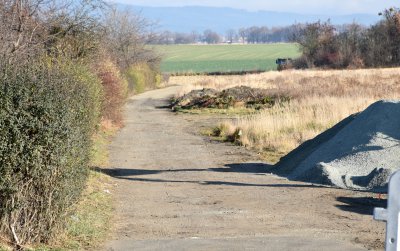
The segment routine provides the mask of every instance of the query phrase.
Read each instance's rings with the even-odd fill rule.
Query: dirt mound
[[[251,107],[259,109],[271,107],[278,102],[288,101],[290,98],[273,93],[269,90],[256,88],[252,88],[244,86],[240,86],[222,90],[224,91],[218,91],[211,89],[194,90],[185,95],[174,100],[171,106],[174,110],[198,108],[220,108],[220,109],[232,107]]]
[[[381,192],[386,190],[389,176],[396,170],[400,168],[400,101],[380,101],[373,104],[361,113],[349,117],[330,129],[311,140],[306,142],[280,160],[274,170],[279,174],[287,176],[289,179],[331,185],[343,188]]]

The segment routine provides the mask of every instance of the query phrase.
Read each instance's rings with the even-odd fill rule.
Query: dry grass
[[[252,115],[242,116],[230,121],[225,121],[220,127],[222,133],[235,139],[243,145],[280,155],[285,154],[303,142],[317,135],[351,114],[361,111],[374,102],[380,99],[395,99],[400,97],[400,68],[390,69],[340,70],[319,71],[321,70],[272,72],[254,75],[240,76],[208,76],[174,77],[169,81],[177,83],[186,83],[176,95],[178,96],[188,92],[193,89],[208,88],[214,88],[220,90],[240,85],[269,89],[273,93],[287,94],[293,98],[290,103],[277,106]],[[231,136],[236,133],[236,137]]]
[[[363,109],[372,101],[364,98],[353,98],[330,97],[312,97],[301,100],[296,100],[286,105],[282,105],[276,106],[270,109],[264,110],[257,114],[238,118],[233,121],[225,121],[222,127],[227,129],[226,135],[231,135],[236,131],[241,130],[239,141],[243,145],[257,148],[260,150],[267,150],[284,154],[293,149],[306,140],[311,138],[335,124],[352,113],[357,112]]]
[[[349,70],[311,70],[297,71],[295,70],[279,72],[275,71],[258,74],[239,76],[176,76],[170,78],[169,84],[173,84],[182,85],[182,87],[176,95],[180,96],[194,89],[211,88],[219,90],[242,85],[259,88],[271,89],[285,91],[289,90],[291,94],[301,91],[307,91],[307,94],[313,93],[318,94],[347,95],[367,95],[379,97],[383,94],[394,92],[400,93],[400,68],[388,68],[386,69],[371,69]]]

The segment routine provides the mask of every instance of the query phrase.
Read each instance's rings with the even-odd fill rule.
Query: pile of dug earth
[[[275,173],[288,177],[288,179],[335,186],[343,188],[379,192],[386,192],[389,176],[400,167],[400,101],[378,101],[370,106],[364,111],[358,114],[350,116],[315,138],[306,142],[280,160],[274,168]]]
[[[288,102],[291,98],[275,93],[270,90],[256,88],[252,88],[244,86],[239,86],[219,91],[211,89],[194,90],[174,100],[171,105],[171,108],[176,111],[183,109],[213,108],[220,109],[224,109],[232,107],[242,107],[260,109],[269,108],[278,103]]]

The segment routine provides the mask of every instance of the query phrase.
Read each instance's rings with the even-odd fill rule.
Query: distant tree
[[[334,26],[330,24],[329,20],[323,23],[319,21],[314,23],[308,24],[300,28],[293,38],[295,42],[299,44],[302,55],[309,67],[318,66],[316,67],[327,66],[337,66],[338,61],[339,57],[339,45],[336,34],[336,30]]]
[[[190,34],[191,39],[192,43],[195,43],[199,41],[201,36],[200,35],[197,31],[192,31]]]
[[[392,44],[386,31],[384,21],[372,26],[367,30],[366,34],[362,41],[361,48],[361,52],[365,65],[371,67],[383,66],[387,66],[391,64],[392,60],[392,56],[390,48]]]
[[[209,44],[216,44],[221,42],[222,40],[219,34],[211,30],[205,30],[203,34],[204,38],[204,41]]]
[[[259,37],[259,31],[258,27],[254,26],[247,29],[247,42],[250,43],[258,43]]]
[[[277,27],[279,28],[273,27],[270,31],[270,33],[268,38],[268,42],[286,42],[290,41],[292,34],[296,33],[297,25],[289,25],[291,26],[283,27]]]
[[[239,32],[240,40],[243,42],[241,43],[245,43],[247,42],[248,30],[249,29],[244,28],[240,28],[238,34]]]
[[[365,28],[358,24],[354,23],[343,26],[338,36],[339,47],[340,57],[340,63],[341,67],[349,67],[358,68],[364,66],[364,62],[362,58],[361,46],[362,42],[363,36],[365,36]]]
[[[236,30],[232,29],[230,29],[226,31],[226,39],[228,43],[232,43],[236,40],[235,39],[237,36]]]
[[[241,42],[246,43],[244,42],[253,43],[262,43],[283,42],[287,42],[291,41],[292,35],[299,32],[295,30],[299,28],[298,24],[285,27],[275,27],[269,28],[265,26],[260,26],[262,27],[255,26],[244,28],[239,29],[238,34],[238,38]]]
[[[390,47],[388,48],[390,51],[392,56],[391,59],[391,63],[394,64],[398,65],[400,61],[400,9],[398,8],[389,8],[391,9],[387,9],[381,14],[384,18],[383,22],[385,26],[386,31],[390,41]]]
[[[190,34],[182,33],[175,33],[174,42],[176,44],[187,44],[194,43],[195,41],[194,37]]]
[[[102,41],[104,46],[115,58],[121,68],[125,69],[134,64],[139,63],[158,64],[161,58],[152,50],[145,46],[150,42],[156,39],[156,34],[152,32],[152,24],[148,20],[137,14],[131,11],[121,11],[114,9],[107,14],[104,24],[105,30]]]
[[[381,21],[364,31],[363,35],[360,40],[360,51],[364,64],[368,67],[391,66],[396,66],[400,65],[400,9],[396,8],[385,9],[382,13],[378,13],[384,18]]]
[[[174,33],[169,31],[164,31],[160,33],[150,42],[153,44],[166,44],[166,45],[170,44],[174,44],[175,42]]]

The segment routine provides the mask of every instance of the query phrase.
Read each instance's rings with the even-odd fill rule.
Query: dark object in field
[[[290,58],[278,58],[276,61],[277,66],[277,70],[279,71],[291,68],[292,66],[292,59]]]
[[[211,108],[224,109],[232,107],[243,107],[259,109],[272,107],[274,105],[279,102],[285,102],[289,100],[289,98],[280,96],[276,94],[272,94],[270,90],[241,86],[239,87],[235,87],[219,91],[211,89],[194,90],[183,96],[178,98],[172,102],[171,108],[175,111],[181,109],[204,108]]]

